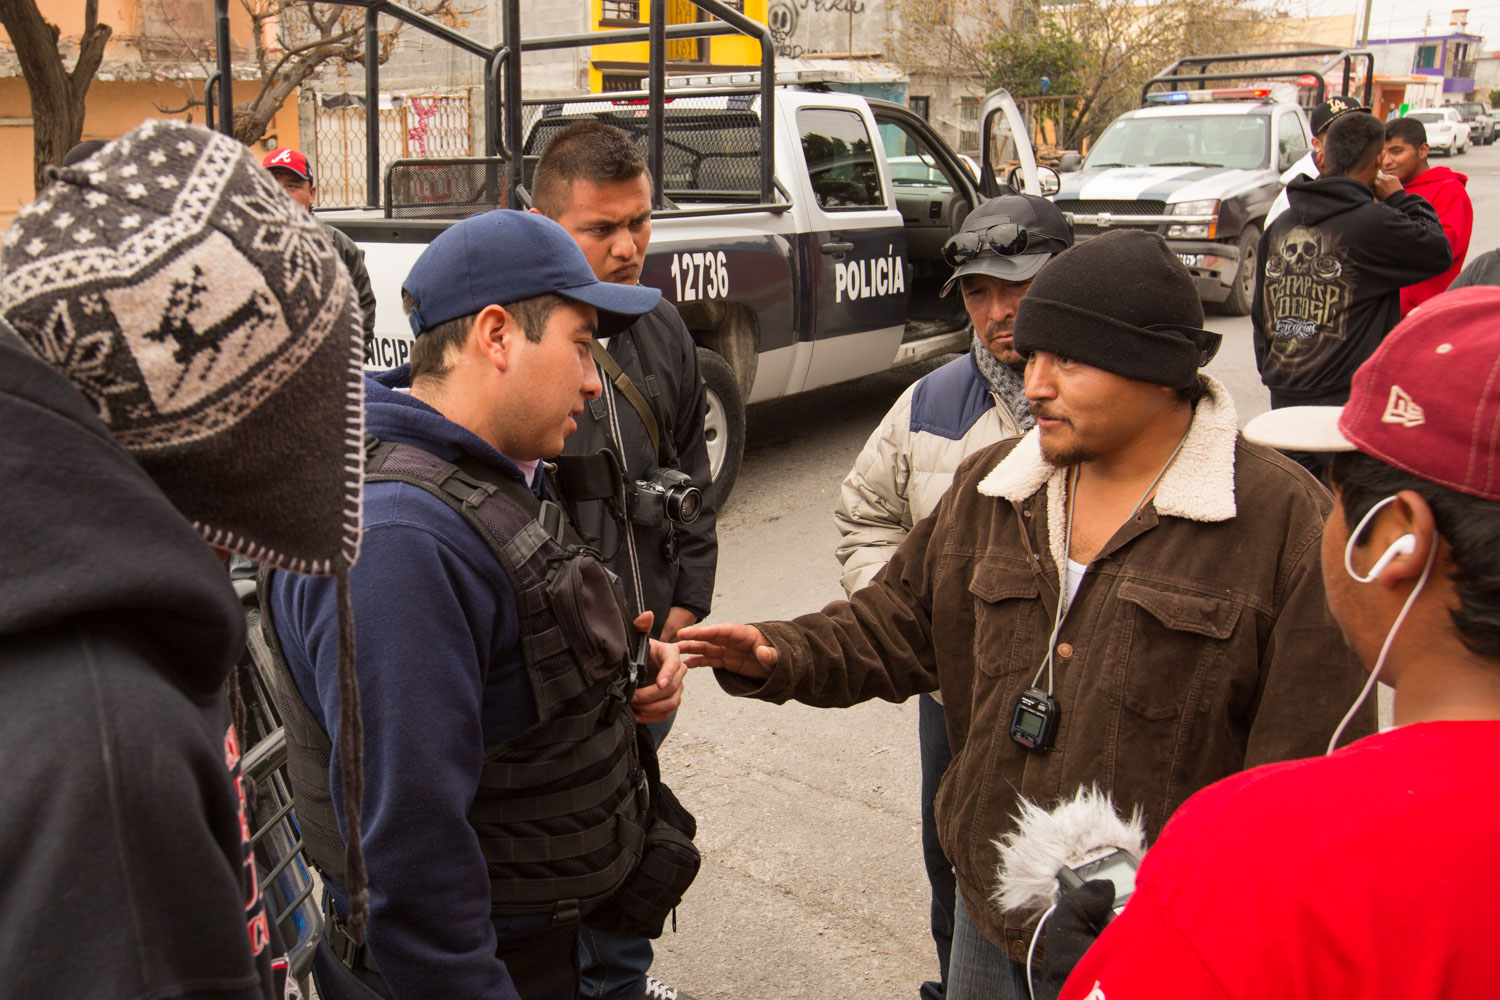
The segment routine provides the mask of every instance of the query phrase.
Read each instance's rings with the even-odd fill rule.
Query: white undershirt
[[[540,460],[522,461],[511,459],[514,465],[520,470],[524,477],[528,486],[534,485],[537,469],[540,464]]]
[[[1068,565],[1067,585],[1068,591],[1068,606],[1072,604],[1088,567],[1069,558],[1067,561]]]

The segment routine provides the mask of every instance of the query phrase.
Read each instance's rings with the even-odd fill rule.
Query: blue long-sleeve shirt
[[[401,483],[375,483],[364,490],[364,536],[350,579],[364,736],[363,843],[372,898],[367,943],[394,997],[458,996],[496,1000],[517,1000],[514,985],[496,954],[496,941],[536,933],[549,925],[546,917],[491,918],[488,869],[467,814],[475,797],[485,749],[519,734],[537,721],[520,649],[514,593],[504,571],[477,533],[447,505],[422,489]],[[333,580],[277,573],[268,596],[277,631],[299,690],[334,743],[330,780],[341,830],[346,830],[338,762],[337,606]],[[407,384],[404,367],[367,380],[366,429],[383,440],[410,444],[450,461],[469,455],[524,483],[517,466],[472,433],[395,387]],[[334,897],[347,912],[347,898],[333,885]]]

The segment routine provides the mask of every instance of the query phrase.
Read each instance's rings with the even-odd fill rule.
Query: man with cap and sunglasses
[[[944,258],[955,269],[940,294],[959,288],[974,331],[969,352],[918,380],[902,394],[871,435],[844,481],[835,519],[843,536],[835,552],[844,567],[842,583],[848,594],[867,584],[888,561],[914,525],[936,509],[962,459],[1003,439],[1024,433],[1034,425],[1025,396],[1024,361],[1013,343],[1017,307],[1040,269],[1056,254],[1072,245],[1072,233],[1063,215],[1050,200],[1014,193],[978,205],[943,249]],[[952,870],[938,837],[933,809],[937,789],[951,757],[939,694],[919,695],[919,741],[921,760],[922,841],[924,862],[932,892],[930,928],[938,950],[940,977],[921,986],[924,1000],[941,1000],[946,986],[956,887]]]
[[[1280,180],[1282,187],[1266,216],[1264,225],[1268,226],[1289,207],[1286,185],[1296,178],[1313,179],[1321,174],[1324,143],[1328,129],[1333,122],[1344,114],[1357,111],[1368,112],[1368,108],[1362,107],[1357,100],[1339,95],[1310,110],[1308,117],[1312,133],[1312,148],[1281,175]]]
[[[936,800],[937,823],[959,884],[948,986],[950,1000],[1025,996],[1024,963],[1037,912],[1001,913],[989,903],[996,884],[994,839],[1010,831],[1022,796],[1046,809],[1096,783],[1127,813],[1138,808],[1151,835],[1191,793],[1247,766],[1313,754],[1360,687],[1358,668],[1324,606],[1317,539],[1331,498],[1292,461],[1240,438],[1233,404],[1224,386],[1199,371],[1216,350],[1218,336],[1201,329],[1202,312],[1189,275],[1159,235],[1118,230],[1062,252],[1041,270],[1018,309],[1014,346],[1027,359],[1026,391],[1037,426],[966,459],[934,513],[917,524],[882,571],[848,600],[790,622],[684,628],[680,645],[691,666],[718,666],[718,680],[731,693],[831,707],[940,689],[954,757]],[[1354,723],[1360,735],[1373,729],[1373,710]]]
[[[365,724],[363,846],[370,884],[370,921],[365,945],[343,930],[348,907],[335,847],[347,825],[329,761],[342,737],[329,652],[336,634],[331,588],[280,573],[269,580],[267,610],[292,689],[276,692],[286,716],[304,836],[331,894],[333,952],[319,953],[321,963],[340,959],[377,993],[399,999],[437,996],[500,1000],[571,1000],[578,992],[578,920],[614,893],[641,854],[648,799],[634,724],[665,718],[680,702],[682,667],[672,647],[653,641],[637,682],[618,584],[566,525],[542,462],[559,454],[581,411],[602,390],[590,350],[595,335],[617,332],[657,304],[658,290],[599,281],[565,229],[540,215],[500,209],[466,219],[441,233],[418,258],[402,288],[415,340],[410,364],[367,379],[363,553],[350,578]],[[652,777],[652,816],[665,791]],[[649,632],[649,615],[634,624]]]
[[[1413,1000],[1494,996],[1494,906],[1483,887],[1500,834],[1500,487],[1500,289],[1469,288],[1442,293],[1416,309],[1357,371],[1343,407],[1293,407],[1252,419],[1244,434],[1277,448],[1331,453],[1329,475],[1337,502],[1323,532],[1321,570],[1331,611],[1370,676],[1362,700],[1377,678],[1393,686],[1395,728],[1351,742],[1331,728],[1327,756],[1258,768],[1208,787],[1181,806],[1143,861],[1131,900],[1076,967],[1061,994],[1069,1000],[1170,996],[1211,998],[1332,997]],[[1325,663],[1308,656],[1304,669],[1309,684],[1325,673]]]
[[[348,270],[357,293],[362,314],[367,358],[372,344],[376,312],[376,302],[365,262],[365,254],[346,233],[323,221],[323,229]],[[311,213],[314,207],[317,191],[307,157],[301,152],[291,147],[282,147],[267,153],[261,163],[273,176],[292,200]]]

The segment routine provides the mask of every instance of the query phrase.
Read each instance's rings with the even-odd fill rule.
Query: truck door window
[[[956,189],[940,163],[925,144],[894,123],[880,123],[878,128],[886,153],[892,185],[896,190],[920,188],[926,193],[945,196],[952,195]]]
[[[1308,142],[1299,118],[1294,112],[1281,115],[1278,128],[1279,150],[1282,164],[1288,164],[1300,158],[1307,152]]]
[[[861,117],[856,112],[826,108],[801,108],[797,113],[801,141],[813,192],[820,207],[830,211],[884,207],[884,200],[870,136]]]

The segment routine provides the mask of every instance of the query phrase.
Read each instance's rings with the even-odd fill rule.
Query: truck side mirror
[[[1038,166],[1038,177],[1041,195],[1045,197],[1056,195],[1060,189],[1060,176],[1057,170],[1047,166]]]
[[[1058,168],[1059,172],[1073,172],[1080,169],[1082,161],[1081,155],[1077,152],[1069,152],[1063,153]]]

